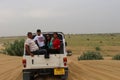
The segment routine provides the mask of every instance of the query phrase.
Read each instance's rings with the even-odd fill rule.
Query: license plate
[[[55,68],[54,71],[54,75],[64,75],[65,73],[65,72],[64,68]]]

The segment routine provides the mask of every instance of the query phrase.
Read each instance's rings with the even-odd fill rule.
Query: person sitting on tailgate
[[[33,37],[32,32],[28,32],[27,34],[28,38],[26,40],[24,44],[25,45],[25,49],[27,53],[25,54],[28,54],[32,56],[32,57],[37,54],[39,55],[40,54],[47,54],[47,51],[44,49],[39,49],[39,48],[32,38]]]

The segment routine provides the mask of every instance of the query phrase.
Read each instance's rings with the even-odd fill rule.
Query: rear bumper
[[[29,73],[33,74],[46,75],[54,75],[54,68],[45,68],[43,69],[23,69],[23,73],[29,72]],[[67,71],[68,73],[68,68],[64,68],[66,73]]]

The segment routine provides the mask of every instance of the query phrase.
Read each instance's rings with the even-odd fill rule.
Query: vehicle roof
[[[53,34],[55,32],[51,31],[53,32],[42,32],[42,34]],[[64,33],[62,32],[56,32],[59,33],[64,35]]]
[[[42,32],[42,34],[53,34],[55,32],[51,31],[53,32]],[[64,33],[62,32],[56,32],[59,33],[64,35]],[[37,34],[35,33],[34,33],[32,34]]]
[[[43,34],[52,34],[56,31],[50,31],[52,32],[48,31],[50,32],[40,32]],[[63,32],[57,32],[56,30],[57,33],[62,35],[64,38],[65,36]],[[33,35],[36,35],[36,33],[33,33]]]

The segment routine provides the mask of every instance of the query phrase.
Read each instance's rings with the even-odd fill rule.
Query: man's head
[[[37,35],[40,35],[41,34],[41,30],[39,29],[37,29]]]
[[[28,32],[27,34],[28,38],[31,38],[32,40],[33,35],[32,37],[32,32]]]

